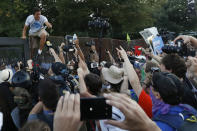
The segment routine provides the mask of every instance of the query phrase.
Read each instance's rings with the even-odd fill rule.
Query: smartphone
[[[99,67],[99,64],[95,62],[96,63],[91,63],[91,68],[95,68]]]
[[[112,106],[111,106],[106,103],[106,99],[103,97],[97,97],[93,98],[81,98],[80,101],[81,120],[81,121],[86,120],[96,120],[111,119],[112,117]]]

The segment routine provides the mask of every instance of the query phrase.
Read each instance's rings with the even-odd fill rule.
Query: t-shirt
[[[128,130],[124,130],[114,126],[106,124],[105,123],[106,120],[101,120],[99,121],[100,125],[102,131],[126,131]],[[112,119],[117,121],[121,121],[121,122],[125,120],[125,116],[124,115],[120,110],[115,107],[112,107]]]
[[[42,113],[36,114],[30,114],[28,117],[28,121],[36,120],[40,120],[46,122],[49,126],[52,131],[53,129],[53,123],[54,115],[50,113],[52,113],[52,111],[45,111],[45,109]]]
[[[150,118],[152,118],[152,102],[151,97],[147,94],[146,93],[143,89],[139,97],[138,103],[145,112],[149,117]]]
[[[29,34],[32,34],[39,31],[44,27],[44,23],[49,21],[47,19],[45,16],[41,15],[40,14],[40,19],[39,20],[35,20],[34,16],[32,15],[31,15],[27,17],[25,24],[26,26],[30,26]]]

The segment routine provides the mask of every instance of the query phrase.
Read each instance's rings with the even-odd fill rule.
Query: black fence
[[[24,40],[20,38],[0,37],[0,62],[8,63],[12,63],[17,61],[20,60],[26,60],[30,58],[29,41],[30,40]],[[132,50],[130,49],[137,45],[145,47],[146,45],[144,41],[145,40],[133,40],[129,43],[125,42],[127,41],[119,40],[115,39],[105,38],[102,39],[102,43],[99,43],[98,39],[96,38],[84,37],[80,37],[79,39],[80,43],[80,46],[84,54],[87,59],[89,58],[89,47],[86,47],[85,44],[87,42],[94,40],[96,44],[96,48],[99,53],[99,48],[100,44],[102,44],[101,47],[102,47],[101,54],[101,60],[106,60],[109,58],[108,57],[105,52],[105,49],[108,49],[112,54],[112,55],[116,56],[116,48],[120,46],[120,45],[127,50]],[[51,37],[47,38],[50,40],[53,45],[53,47],[57,52],[58,54],[58,47],[62,42],[66,42],[65,41],[64,37],[49,36]],[[43,62],[51,62],[53,61],[53,57],[51,56],[50,55],[47,49],[48,48],[44,48],[42,56],[43,56]],[[68,61],[72,56],[72,54],[70,52],[68,59],[65,60]]]

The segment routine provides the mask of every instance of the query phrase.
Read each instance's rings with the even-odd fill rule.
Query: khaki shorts
[[[28,35],[31,36],[35,36],[39,37],[43,34],[46,34],[44,35],[49,36],[48,32],[44,29],[42,29],[39,31]]]
[[[43,29],[38,32],[32,33],[34,34],[29,34],[29,39],[30,37],[29,42],[30,45],[28,46],[32,49],[33,48],[34,49],[39,47],[40,41],[40,37],[43,33],[47,36],[49,36],[48,32],[44,29]]]

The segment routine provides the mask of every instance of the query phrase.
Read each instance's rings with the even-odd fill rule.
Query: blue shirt
[[[37,120],[41,120],[47,123],[51,129],[52,131],[53,129],[53,123],[54,115],[52,111],[45,111],[45,109],[42,113],[38,114],[30,114],[28,117],[28,121]]]
[[[171,126],[161,121],[155,121],[158,127],[163,131],[176,131],[176,129],[171,127]],[[183,112],[184,108],[185,107],[177,106],[171,106],[169,111],[168,114],[173,114],[171,115],[176,114],[178,115],[178,114]],[[161,111],[159,111],[154,115],[157,116],[161,114]]]

